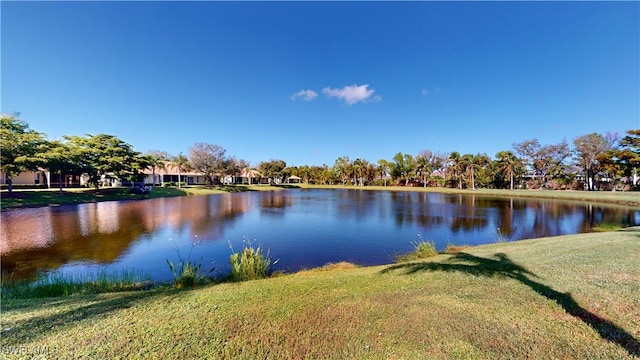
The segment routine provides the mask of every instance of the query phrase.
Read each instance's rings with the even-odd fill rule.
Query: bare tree
[[[226,150],[220,146],[204,143],[197,143],[189,148],[189,159],[194,169],[205,176],[207,182],[207,186],[210,187],[214,184],[214,177],[223,171],[224,167]]]
[[[600,169],[600,163],[597,158],[600,155],[613,148],[618,138],[617,134],[608,133],[603,136],[603,135],[596,133],[592,133],[586,135],[580,136],[573,140],[575,148],[574,153],[574,157],[578,165],[584,169],[588,190],[595,190],[595,177]]]
[[[528,167],[529,173],[541,179],[543,185],[546,183],[548,174],[555,172],[560,169],[564,161],[570,154],[569,146],[565,140],[557,144],[546,145],[542,146],[536,138],[519,143],[513,144],[513,148],[523,161],[524,165]]]

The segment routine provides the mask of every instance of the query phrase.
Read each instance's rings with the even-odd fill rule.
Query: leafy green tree
[[[351,176],[353,172],[352,169],[352,165],[350,160],[348,156],[344,156],[336,159],[333,168],[334,173],[335,173],[342,183],[344,185],[346,185],[347,181]]]
[[[634,180],[636,178],[640,169],[640,129],[635,129],[626,131],[627,135],[620,141],[620,148],[617,154],[617,162],[623,169],[625,176],[634,176]]]
[[[75,164],[71,155],[71,149],[66,143],[58,140],[47,142],[45,142],[40,145],[35,156],[43,168],[49,170],[49,174],[58,174],[59,194],[63,193],[62,187],[64,182],[63,177],[64,172],[70,172],[78,169],[78,166]],[[47,180],[48,186],[50,185],[50,179]]]
[[[13,189],[11,178],[23,172],[29,170],[35,171],[40,164],[40,159],[36,155],[39,147],[43,145],[46,141],[44,134],[35,131],[29,128],[28,124],[18,118],[19,114],[8,115],[0,114],[0,168],[5,175],[9,186],[8,190],[11,193]]]
[[[225,159],[224,164],[224,174],[233,177],[235,183],[235,178],[241,175],[243,170],[247,169],[250,165],[249,162],[243,159],[238,159],[232,156]]]
[[[323,164],[322,167],[313,167],[314,171],[317,175],[316,180],[317,179],[326,185],[329,184],[334,184],[337,180],[334,176],[334,172],[329,168],[327,164]]]
[[[199,172],[205,176],[207,183],[207,187],[213,187],[215,176],[223,172],[226,156],[226,150],[218,145],[203,143],[197,143],[189,148],[189,159],[195,171]]]
[[[628,135],[621,139],[618,147],[612,148],[596,156],[596,160],[600,165],[600,169],[612,177],[614,185],[611,190],[615,190],[615,183],[618,178],[624,177],[631,178],[631,184],[635,185],[637,177],[637,170],[640,166],[640,129],[635,130],[627,130]]]
[[[303,165],[298,168],[298,175],[302,180],[304,182],[308,184],[312,178],[313,176],[313,172],[311,167],[307,165]]]
[[[106,134],[92,135],[88,134],[84,136],[66,136],[64,137],[70,150],[70,156],[72,161],[79,170],[89,176],[89,182],[98,188],[103,177],[114,176],[121,179],[133,176],[137,176],[137,172],[140,170],[138,165],[144,162],[140,153],[133,150],[132,146],[115,136]]]
[[[391,163],[391,174],[392,178],[397,179],[405,179],[405,186],[407,186],[410,180],[411,176],[415,170],[415,163],[412,155],[408,154],[403,154],[400,152],[393,157],[393,163]]]
[[[259,171],[266,177],[268,178],[270,183],[274,182],[277,183],[282,181],[283,173],[286,167],[286,162],[283,160],[275,159],[271,159],[270,161],[258,163],[258,167]]]

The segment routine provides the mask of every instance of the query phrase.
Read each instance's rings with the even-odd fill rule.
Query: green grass
[[[2,302],[0,349],[11,358],[10,349],[22,349],[23,353],[46,349],[61,358],[123,358],[312,359],[527,359],[620,359],[640,357],[640,260],[640,227],[611,232],[583,234],[496,244],[467,248],[453,254],[443,254],[417,261],[374,267],[340,266],[255,281],[204,286],[189,290],[159,289],[47,299],[8,300]]]
[[[595,225],[592,229],[592,231],[598,232],[602,232],[615,231],[623,229],[625,226],[621,224],[615,223],[602,223]]]
[[[108,273],[104,271],[91,275],[68,275],[56,273],[40,275],[35,281],[23,280],[13,280],[10,275],[3,273],[0,286],[2,300],[55,297],[78,295],[79,294],[94,294],[111,292],[128,291],[135,289],[144,289],[151,286],[150,276],[134,271],[124,270],[126,271]]]

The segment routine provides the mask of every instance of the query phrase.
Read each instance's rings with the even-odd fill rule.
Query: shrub
[[[271,259],[268,252],[265,254],[260,246],[254,248],[250,241],[241,252],[232,252],[229,259],[229,263],[231,267],[229,278],[230,281],[243,281],[261,279],[268,277],[271,272]],[[273,264],[274,266],[277,262],[277,259]]]
[[[428,242],[423,240],[418,233],[419,241],[413,241],[411,242],[414,247],[414,250],[406,254],[396,256],[396,262],[403,262],[410,261],[432,257],[438,255],[434,242]]]

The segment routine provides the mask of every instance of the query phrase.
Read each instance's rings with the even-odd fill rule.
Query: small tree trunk
[[[58,177],[59,183],[59,194],[62,195],[63,193],[62,185],[63,181],[62,171],[59,171]]]
[[[472,190],[475,190],[475,184],[474,169],[472,165],[471,170],[471,178],[472,186]]]

